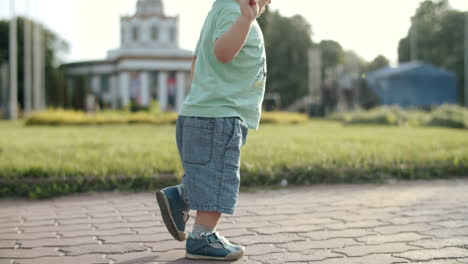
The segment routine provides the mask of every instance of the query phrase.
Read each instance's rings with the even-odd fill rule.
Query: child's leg
[[[193,227],[192,233],[196,238],[200,238],[207,235],[214,233],[215,231],[221,216],[221,213],[217,212],[197,211],[195,222],[194,226]]]
[[[211,212],[197,211],[195,222],[196,225],[200,225],[212,229],[216,229],[217,226],[221,216],[221,213],[217,212]]]

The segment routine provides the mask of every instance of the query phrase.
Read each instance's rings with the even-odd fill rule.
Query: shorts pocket
[[[231,169],[237,170],[240,166],[240,150],[242,146],[243,142],[243,133],[241,129],[241,121],[239,118],[235,118],[233,122],[233,127],[231,136],[228,142],[225,147],[224,158],[224,166]]]
[[[215,125],[213,120],[208,118],[191,117],[189,118],[184,118],[183,126],[182,141],[182,153],[181,158],[183,162],[192,164],[201,165],[205,165],[211,161],[212,157],[213,138],[214,130]]]

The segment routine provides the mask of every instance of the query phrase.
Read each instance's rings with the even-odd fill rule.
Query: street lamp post
[[[9,50],[10,72],[10,92],[9,117],[11,120],[15,120],[18,118],[18,114],[17,99],[18,99],[17,92],[18,89],[17,84],[17,52],[17,21],[15,11],[15,0],[10,0],[11,12],[12,16],[9,29]]]
[[[468,10],[465,14],[465,36],[464,49],[465,53],[464,66],[464,70],[465,74],[464,79],[464,103],[465,107],[468,107]]]
[[[31,22],[27,14],[24,19],[24,87],[24,113],[26,116],[29,115],[32,109],[31,100],[31,86],[32,82],[31,75],[31,33],[32,33],[31,28]],[[27,0],[26,3],[27,7],[27,11],[29,11],[29,1]]]

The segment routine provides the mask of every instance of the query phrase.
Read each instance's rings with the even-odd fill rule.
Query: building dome
[[[138,0],[137,5],[137,9],[136,16],[141,15],[145,16],[152,15],[156,15],[160,16],[164,15],[163,9],[163,5],[161,0]]]

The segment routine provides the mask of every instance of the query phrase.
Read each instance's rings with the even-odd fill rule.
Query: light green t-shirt
[[[239,2],[232,0],[216,0],[206,19],[200,35],[195,53],[197,57],[192,85],[190,91],[185,99],[179,114],[185,116],[214,117],[223,117],[238,116],[245,122],[250,129],[258,130],[265,90],[267,67],[263,35],[261,29],[256,20],[252,24],[246,42],[238,54],[231,62],[224,64],[218,61],[214,53],[214,45],[216,40],[229,30],[241,14]]]

